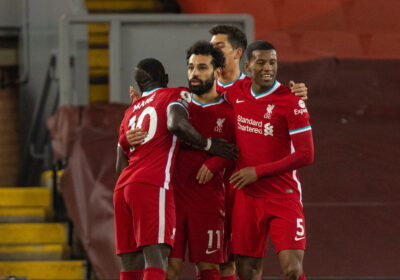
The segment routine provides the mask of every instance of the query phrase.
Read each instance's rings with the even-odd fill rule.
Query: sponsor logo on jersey
[[[297,115],[301,115],[305,113],[309,113],[308,112],[306,108],[302,109],[294,109],[294,114]]]
[[[238,115],[237,121],[242,123],[258,127],[260,127],[261,129],[262,125],[262,121],[257,121],[253,119],[244,117],[240,115]]]
[[[238,129],[244,131],[251,133],[261,134],[263,133],[262,128],[262,121],[257,121],[253,119],[244,117],[240,115],[238,115],[237,120],[238,125]]]
[[[268,111],[264,114],[264,118],[271,119],[272,112],[275,106],[274,104],[269,104],[266,109]]]
[[[305,113],[308,113],[305,103],[303,100],[299,100],[298,104],[301,109],[294,109],[294,114],[297,115],[301,115]]]
[[[263,125],[263,121],[258,121],[251,118],[247,118],[240,115],[238,115],[237,120],[238,129],[246,132],[258,134],[266,136],[273,136],[273,127],[274,126],[269,123],[267,123]]]
[[[273,136],[273,125],[269,124],[271,123],[266,123],[264,126],[264,135],[267,136]]]
[[[225,121],[225,118],[218,118],[216,122],[216,127],[214,129],[215,132],[222,132],[223,125]]]
[[[156,95],[151,95],[150,97],[145,100],[142,100],[144,101],[137,103],[139,104],[135,104],[132,112],[134,112],[139,109],[150,103],[154,100],[154,96]]]
[[[236,103],[241,103],[246,101],[242,100],[236,99]]]

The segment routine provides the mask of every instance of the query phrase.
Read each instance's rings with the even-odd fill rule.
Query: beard
[[[204,81],[197,78],[193,78],[189,80],[189,89],[195,94],[200,96],[205,93],[209,92],[212,88],[215,80],[212,74],[209,79],[207,79]],[[198,81],[201,83],[198,85],[193,85],[190,83],[194,80]]]

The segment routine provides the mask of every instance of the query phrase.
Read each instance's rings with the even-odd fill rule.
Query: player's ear
[[[215,79],[219,78],[222,74],[222,69],[223,68],[219,67],[214,71],[214,77]]]
[[[235,51],[234,59],[235,57],[235,59],[239,59],[239,61],[243,53],[243,49],[241,48],[237,48]]]
[[[247,60],[244,65],[247,72],[251,72],[249,70],[249,63]]]

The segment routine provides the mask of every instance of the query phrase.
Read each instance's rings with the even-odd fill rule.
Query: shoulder
[[[168,101],[170,105],[173,104],[177,104],[182,106],[187,109],[189,108],[189,104],[193,101],[192,100],[191,94],[189,89],[184,87],[177,87],[175,88],[169,88]]]
[[[232,97],[237,95],[243,92],[246,92],[250,90],[251,86],[251,79],[249,78],[245,78],[235,82],[235,84],[228,88],[226,88],[226,92],[225,95],[229,97]]]
[[[124,115],[125,115],[129,114],[132,110],[133,108],[133,104],[132,104],[125,110]]]
[[[288,102],[293,103],[298,103],[299,100],[301,100],[301,98],[297,96],[294,95],[288,87],[282,84],[280,84],[280,86],[276,89],[275,94],[279,96],[279,98],[281,98]]]
[[[290,89],[285,86],[281,85],[282,86],[278,89],[277,94],[279,95],[279,99],[283,102],[281,104],[283,107],[285,112],[289,115],[293,117],[303,117],[308,116],[308,111],[306,105],[306,103],[299,97],[294,95],[290,90]]]

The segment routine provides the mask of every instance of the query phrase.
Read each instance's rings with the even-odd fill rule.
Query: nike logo
[[[295,238],[295,241],[299,241],[305,238],[306,237],[301,237],[295,236],[294,240]]]
[[[236,103],[240,103],[244,102],[244,100],[240,100],[238,99],[237,98]]]
[[[206,251],[207,256],[209,254],[211,254],[217,252],[219,249],[214,250],[210,250],[210,252],[208,248]]]

